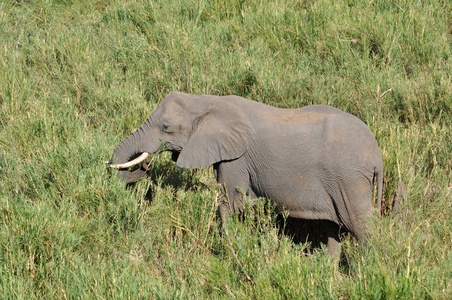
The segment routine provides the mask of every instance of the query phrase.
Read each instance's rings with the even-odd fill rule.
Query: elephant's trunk
[[[145,151],[148,150],[144,145],[146,139],[146,131],[143,126],[129,136],[121,142],[115,150],[110,161],[108,163],[113,167],[118,168],[117,176],[127,183],[131,183],[136,181],[143,176],[146,170],[143,166],[133,171],[129,171],[128,168],[135,165],[139,164],[141,162],[149,155],[150,151]]]

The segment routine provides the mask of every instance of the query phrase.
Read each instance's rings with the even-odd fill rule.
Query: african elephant
[[[165,151],[172,151],[172,158],[180,168],[196,168],[213,165],[216,178],[223,188],[218,209],[223,223],[231,212],[240,212],[245,198],[265,197],[274,202],[279,213],[288,213],[290,217],[314,220],[329,220],[348,230],[359,240],[365,238],[369,219],[372,214],[372,194],[374,178],[378,178],[377,207],[381,207],[383,172],[383,163],[377,143],[370,129],[358,118],[333,107],[316,105],[295,109],[281,109],[236,96],[194,95],[172,91],[161,102],[157,108],[140,128],[122,141],[116,149],[109,163],[118,169],[118,176],[128,183],[136,181],[145,171],[143,167],[131,172],[128,168],[143,161],[147,155],[154,153],[163,145]],[[334,256],[340,254],[338,230],[332,230],[328,233],[327,252]]]

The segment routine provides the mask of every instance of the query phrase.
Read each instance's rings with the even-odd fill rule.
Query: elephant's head
[[[118,168],[118,176],[128,183],[136,181],[145,173],[145,169],[141,167],[134,171],[129,171],[128,167],[141,163],[148,155],[157,152],[163,144],[165,151],[171,151],[173,160],[182,168],[197,168],[210,165],[220,161],[236,159],[243,155],[247,150],[255,137],[255,132],[248,118],[237,105],[227,101],[227,97],[193,95],[176,92],[172,92],[165,97],[157,108],[141,127],[121,142],[114,152],[110,163],[112,167]]]

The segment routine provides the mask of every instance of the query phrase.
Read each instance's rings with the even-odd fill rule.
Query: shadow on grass
[[[341,228],[336,224],[330,221],[324,220],[308,220],[288,217],[286,218],[279,214],[276,221],[280,234],[284,235],[292,239],[295,244],[301,244],[308,243],[309,247],[305,249],[305,254],[308,255],[315,251],[321,250],[322,246],[326,247],[327,244],[329,227],[334,226],[339,233],[341,240],[347,237],[350,233],[346,230]],[[348,269],[348,259],[342,250],[340,260],[340,264],[343,268]]]

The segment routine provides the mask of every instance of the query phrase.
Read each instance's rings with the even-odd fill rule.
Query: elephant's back
[[[323,105],[310,105],[299,109],[297,110],[301,112],[302,113],[308,113],[335,114],[346,114],[345,112],[337,108],[331,106]]]

